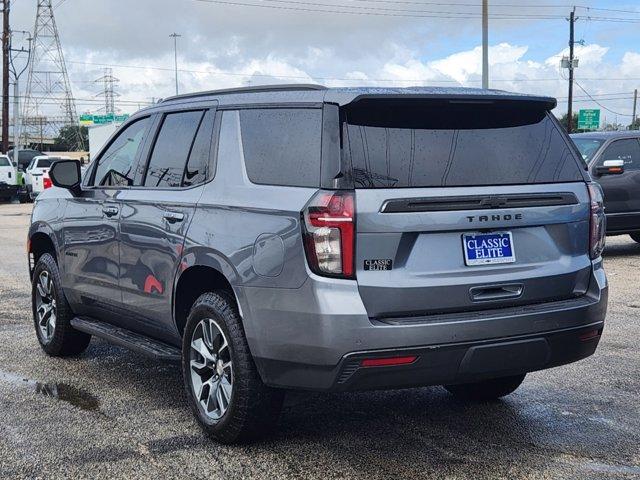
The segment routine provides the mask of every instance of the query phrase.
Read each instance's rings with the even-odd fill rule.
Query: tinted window
[[[0,157],[0,167],[2,167],[11,166],[8,159],[5,157]]]
[[[155,187],[180,187],[188,158],[203,115],[203,111],[191,111],[187,112],[172,113],[165,116],[163,123],[152,152],[144,182],[144,186]]]
[[[208,111],[203,119],[197,134],[187,163],[187,167],[184,173],[183,186],[190,186],[199,184],[204,182],[206,178],[212,140],[214,120],[215,116],[214,111]]]
[[[52,163],[53,159],[38,159],[37,162],[36,168],[50,168],[50,167]]]
[[[635,139],[616,140],[608,146],[600,158],[600,163],[606,160],[623,160],[624,164],[625,170],[633,170],[640,169],[640,142]]]
[[[147,131],[149,121],[149,117],[147,117],[127,126],[124,130],[120,132],[116,138],[99,159],[96,167],[93,185],[124,186],[132,184],[134,161],[140,149],[144,143],[143,141]]]
[[[279,185],[315,187],[319,186],[321,146],[321,133],[322,111],[318,109],[251,109],[240,111],[241,135],[247,174],[252,183]]]
[[[352,164],[352,174],[357,188],[379,188],[494,185],[561,182],[583,180],[578,160],[550,116],[543,112],[524,111],[520,116],[519,111],[481,106],[466,107],[461,106],[411,112],[404,119],[401,110],[388,112],[377,120],[384,126],[370,126],[351,122],[347,125],[348,149]]]

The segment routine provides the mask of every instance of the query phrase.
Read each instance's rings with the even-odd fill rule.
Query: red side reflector
[[[417,358],[417,356],[404,356],[402,357],[397,357],[377,358],[365,359],[361,361],[361,366],[364,367],[395,366],[398,365],[404,365],[413,363]]]
[[[583,342],[588,342],[586,341],[592,340],[600,336],[600,331],[598,330],[593,330],[585,332],[580,335],[579,336],[579,340]]]

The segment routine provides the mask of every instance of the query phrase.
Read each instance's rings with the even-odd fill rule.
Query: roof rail
[[[326,86],[315,84],[278,84],[274,85],[264,85],[243,87],[215,90],[184,94],[168,97],[158,103],[163,103],[174,100],[200,97],[218,95],[240,93],[255,93],[264,92],[287,91],[303,91],[307,90],[312,91],[327,90]]]

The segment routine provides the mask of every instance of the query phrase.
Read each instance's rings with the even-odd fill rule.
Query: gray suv
[[[94,335],[161,359],[181,362],[187,397],[195,416],[208,434],[221,442],[238,442],[254,437],[276,422],[285,389],[337,391],[441,385],[458,398],[486,401],[512,393],[529,372],[577,361],[594,353],[603,329],[607,302],[607,282],[602,264],[605,224],[600,187],[593,183],[579,154],[550,111],[556,105],[553,99],[487,90],[420,88],[331,88],[297,85],[237,89],[176,96],[136,114],[113,135],[82,178],[76,161],[58,161],[49,172],[55,187],[39,196],[34,207],[28,245],[36,336],[46,353],[60,357],[83,352]]]

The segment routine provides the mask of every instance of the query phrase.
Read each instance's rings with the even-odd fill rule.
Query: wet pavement
[[[627,237],[609,238],[605,261],[611,285],[609,312],[604,336],[595,355],[579,363],[529,375],[519,391],[500,402],[477,405],[460,403],[439,388],[347,394],[289,394],[278,428],[269,439],[249,446],[231,447],[215,445],[202,435],[185,403],[180,374],[176,367],[159,363],[95,339],[84,355],[74,359],[51,359],[41,352],[32,327],[25,247],[30,205],[0,205],[0,478],[178,478],[287,478],[356,479],[425,478],[550,478],[640,478],[640,246]]]

